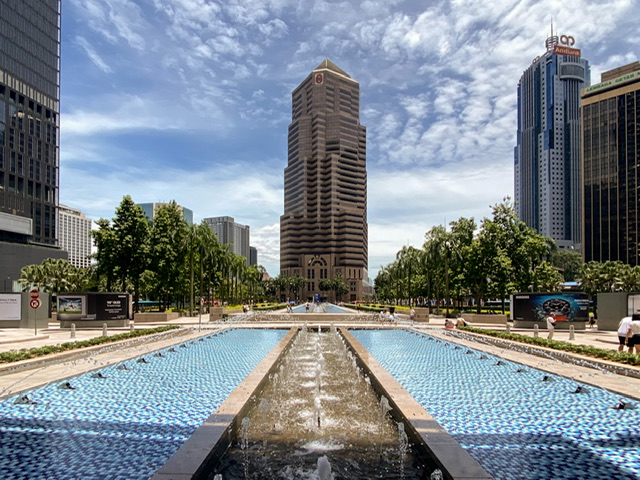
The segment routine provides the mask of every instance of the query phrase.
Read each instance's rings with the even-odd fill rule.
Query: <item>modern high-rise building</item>
[[[600,83],[582,90],[584,210],[583,256],[585,261],[620,261],[633,266],[640,265],[640,61],[603,73]]]
[[[258,252],[256,247],[250,246],[249,264],[250,266],[257,265],[258,265]]]
[[[155,202],[153,203],[142,203],[138,204],[142,209],[150,223],[152,223],[159,208],[168,204],[169,203]],[[188,225],[193,225],[193,211],[187,208],[180,205],[177,205],[178,208],[182,213],[184,219]]]
[[[248,265],[250,264],[250,227],[236,223],[233,217],[225,216],[215,217],[205,218],[204,220],[214,232],[222,245],[230,245],[230,251],[235,254],[245,257]]]
[[[59,153],[60,35],[60,0],[0,0],[0,278],[14,280],[23,265],[39,263],[46,258],[66,258],[66,254],[58,248],[57,213],[59,193]]]
[[[92,220],[88,218],[79,210],[60,204],[59,207],[59,231],[60,245],[62,249],[67,251],[69,262],[76,267],[87,268],[91,265],[91,252],[92,240],[90,235],[92,223]]]
[[[534,59],[532,64],[521,76],[517,90],[517,145],[514,150],[515,196],[515,206],[520,219],[539,233],[554,240],[559,248],[581,249],[582,213],[580,114],[580,89],[590,84],[589,62],[581,57],[580,49],[573,48],[575,41],[570,35],[554,35],[553,31],[546,41],[546,52]]]
[[[284,212],[280,220],[280,268],[282,276],[303,277],[308,281],[301,294],[301,300],[313,298],[316,293],[335,301],[332,292],[319,290],[319,282],[323,279],[331,280],[338,276],[349,286],[349,293],[343,296],[343,300],[357,300],[370,292],[368,277],[367,177],[366,170],[366,128],[360,124],[360,86],[348,74],[328,60],[323,60],[292,93],[292,120],[288,130],[288,163],[284,171]]]

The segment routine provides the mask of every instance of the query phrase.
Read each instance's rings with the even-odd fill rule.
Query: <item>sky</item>
[[[491,206],[513,196],[513,150],[516,140],[516,89],[520,77],[536,57],[543,54],[553,21],[554,34],[572,36],[591,66],[591,84],[599,83],[601,73],[640,58],[639,0],[546,0],[542,1],[470,0],[403,1],[399,0],[332,1],[319,0],[62,0],[60,202],[83,211],[90,219],[111,218],[125,194],[138,203],[175,201],[194,212],[194,222],[213,216],[232,216],[238,223],[250,226],[251,244],[258,249],[258,261],[273,276],[279,275],[279,220],[284,211],[284,170],[287,160],[287,129],[291,119],[291,92],[327,57],[361,84],[361,124],[367,127],[369,274],[373,280],[380,268],[392,262],[402,246],[422,247],[427,230],[464,217],[479,221],[491,215]]]

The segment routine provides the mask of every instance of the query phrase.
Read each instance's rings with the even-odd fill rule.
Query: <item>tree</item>
[[[112,291],[112,287],[116,272],[118,260],[117,255],[117,241],[114,229],[113,229],[109,220],[102,218],[96,222],[98,226],[98,230],[94,230],[90,233],[94,239],[94,244],[96,248],[96,253],[94,257],[97,262],[97,275],[106,279],[106,291]]]
[[[545,261],[538,265],[535,270],[534,274],[536,278],[536,284],[539,285],[541,290],[547,292],[560,292],[563,282],[563,278],[556,268],[553,267],[550,263]]]
[[[156,212],[151,230],[150,247],[150,269],[154,272],[156,284],[154,290],[162,304],[163,310],[175,300],[182,284],[182,275],[185,270],[184,259],[184,240],[187,235],[187,225],[176,203],[172,202],[162,206]]]
[[[299,293],[305,286],[307,282],[305,278],[298,276],[293,277],[289,277],[289,288],[294,297],[296,301],[299,301]]]
[[[550,260],[551,264],[559,269],[563,276],[565,282],[570,282],[575,281],[578,276],[583,263],[582,256],[576,251],[564,249],[556,249],[551,255]]]
[[[349,287],[343,280],[341,275],[336,275],[332,281],[332,289],[335,293],[337,302],[340,302],[343,295],[349,292]]]
[[[115,242],[114,256],[118,274],[120,278],[122,291],[126,291],[128,281],[133,285],[135,311],[138,312],[138,302],[140,295],[140,278],[149,265],[150,233],[149,223],[142,208],[134,203],[130,196],[126,194],[116,211],[116,215],[113,221],[112,226]]]

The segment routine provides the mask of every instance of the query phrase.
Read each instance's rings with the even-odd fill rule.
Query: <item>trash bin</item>
[[[389,308],[389,312],[392,316],[395,312],[395,306],[390,306]]]

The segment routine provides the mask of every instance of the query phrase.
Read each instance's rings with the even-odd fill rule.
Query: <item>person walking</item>
[[[622,318],[619,323],[617,332],[619,341],[618,352],[624,351],[624,348],[627,342],[627,335],[629,331],[630,326],[632,322],[632,316],[628,316]]]
[[[547,339],[551,340],[553,337],[555,329],[556,322],[555,318],[551,315],[548,315],[546,318],[548,333]]]
[[[628,331],[626,337],[627,339],[628,353],[633,353],[640,354],[640,313],[634,313],[632,316],[632,320]]]

